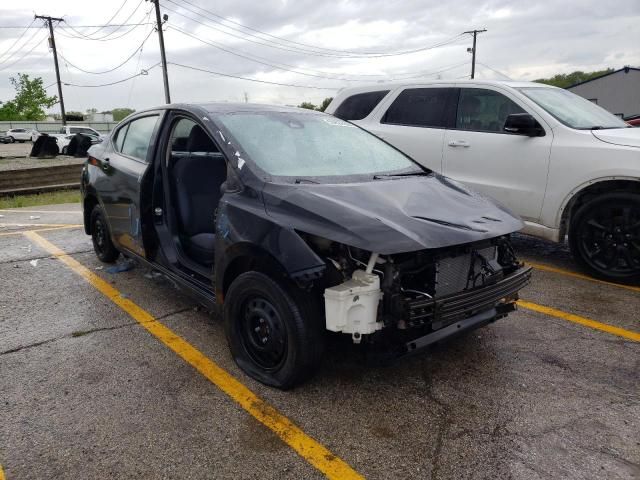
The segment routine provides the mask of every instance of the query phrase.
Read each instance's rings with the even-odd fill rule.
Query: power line
[[[78,70],[84,73],[97,75],[109,73],[114,71],[118,69],[130,61],[142,48],[145,43],[154,31],[150,30],[149,34],[145,37],[141,44],[121,63],[114,67],[110,69],[98,72],[86,70],[72,63],[60,52],[60,56],[64,61],[65,63]]]
[[[223,73],[196,67],[185,65],[173,62],[169,62],[169,64],[191,70],[198,71],[220,76],[238,79],[260,83],[301,88],[324,90],[337,90],[339,87],[328,87],[310,86],[277,82],[270,81],[257,79],[235,75]]]
[[[36,30],[24,43],[10,53],[0,64],[3,64],[7,62],[13,57],[17,54],[21,53],[21,50],[27,46],[38,34],[38,30]],[[42,25],[37,28],[42,29]],[[33,49],[28,52],[26,53],[30,53]],[[17,62],[13,62],[12,65],[16,63]],[[24,56],[19,58],[24,58]]]
[[[380,57],[405,55],[419,52],[431,49],[439,45],[431,47],[422,47],[410,50],[395,52],[358,52],[341,50],[326,48],[298,42],[270,34],[266,32],[247,26],[243,24],[219,15],[202,7],[196,5],[187,0],[180,0],[180,1],[205,12],[213,16],[246,29],[274,39],[282,42],[286,42],[303,47],[335,54],[338,56],[351,57],[367,57],[371,58]],[[261,40],[272,42],[278,45],[290,47],[290,46],[268,40],[261,37],[230,26],[220,21],[205,17],[209,20],[218,24],[224,27]],[[196,12],[177,3],[173,0],[166,0],[196,15],[203,15],[198,12]],[[461,37],[461,34],[453,38]]]
[[[46,34],[45,36],[40,38],[32,47],[21,56],[15,60],[11,63],[0,68],[0,71],[3,71],[11,67],[19,62],[23,59],[28,55],[34,51],[37,47],[41,46],[42,42],[46,37]]]
[[[58,27],[65,31],[65,37],[83,40],[98,41],[110,41],[119,39],[125,36],[139,27],[150,24],[148,21],[150,11],[143,16],[141,22],[132,24],[128,23],[129,21],[138,10],[145,0],[141,0],[133,11],[132,11],[123,24],[118,25],[114,30],[100,37],[95,37],[89,36],[69,25],[70,29],[69,31],[60,25]],[[113,35],[126,25],[133,25],[131,28],[116,36]]]
[[[33,19],[31,23],[26,27],[25,28],[22,33],[14,43],[8,48],[0,54],[0,59],[14,47],[24,36],[35,21],[35,19]]]
[[[102,84],[88,85],[81,85],[72,83],[64,82],[62,83],[66,86],[69,86],[81,88],[96,88],[115,85],[131,80],[139,76],[143,76],[148,75],[148,72],[154,68],[160,65],[160,63],[156,63],[150,67],[143,69],[138,73],[117,81]]]
[[[99,25],[74,25],[73,28],[85,28],[106,27],[120,27],[138,25],[144,25],[141,23],[123,23],[119,24]],[[20,26],[12,25],[14,26],[0,26],[1,29],[10,29],[31,28],[29,29],[36,28],[42,28],[39,26],[32,26],[28,27]],[[70,26],[66,21],[64,22]],[[63,21],[65,19],[60,19]]]
[[[94,35],[97,33],[102,30],[106,27],[111,24],[111,23],[125,6],[128,0],[124,0],[122,4],[120,6],[116,11],[113,16],[109,19],[105,25],[100,27],[95,31],[86,35],[90,36]]]
[[[268,47],[296,53],[302,53],[307,55],[337,58],[378,58],[405,55],[429,50],[444,46],[459,40],[464,35],[461,34],[442,42],[429,46],[407,51],[390,53],[368,54],[353,54],[349,53],[345,54],[329,53],[286,46],[258,37],[262,41],[254,40],[245,36],[237,35],[188,16],[176,10],[164,5],[164,8],[182,17],[229,36],[245,41]],[[189,9],[183,6],[179,7],[195,15],[204,16],[200,13]],[[167,0],[173,4],[180,5],[172,0]],[[251,35],[244,32],[245,35],[256,37],[255,35]],[[205,16],[210,21],[212,20]]]
[[[371,79],[362,79],[348,78],[331,74],[326,74],[308,73],[297,69],[297,67],[285,64],[279,64],[272,63],[261,57],[252,56],[245,53],[236,51],[226,48],[215,42],[205,40],[189,33],[173,25],[168,27],[179,32],[204,44],[209,45],[228,53],[258,63],[278,69],[302,75],[324,79],[346,81],[371,82]],[[407,74],[400,74],[396,76],[391,75],[387,75],[388,80],[416,78],[434,75],[457,67],[469,63],[465,61],[459,64],[454,65],[450,67],[445,67],[445,69],[433,72],[415,72]],[[384,75],[374,75],[377,77]]]
[[[512,78],[505,74],[493,68],[488,65],[478,61],[476,62],[480,65],[481,65],[494,72],[509,80],[512,80]]]

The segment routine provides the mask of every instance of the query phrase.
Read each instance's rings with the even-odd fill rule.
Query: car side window
[[[387,124],[393,124],[411,126],[443,128],[446,127],[446,118],[445,114],[449,96],[451,89],[447,88],[412,88],[403,90],[396,98],[382,118],[381,122]]]
[[[121,153],[141,160],[146,161],[152,135],[159,117],[156,115],[152,115],[139,118],[132,121],[129,124],[120,149]],[[116,138],[116,146],[118,143],[119,138]]]
[[[335,111],[334,116],[335,116],[343,120],[361,120],[368,116],[379,103],[389,92],[389,90],[383,90],[381,91],[369,92],[352,95],[344,100]]]
[[[126,135],[126,132],[129,126],[129,122],[116,131],[113,136],[113,142],[116,151],[121,152],[123,143]]]
[[[458,104],[456,120],[456,129],[489,132],[502,133],[505,122],[508,115],[516,113],[526,113],[523,109],[514,102],[502,94],[491,90],[476,88],[462,88],[460,94]]]

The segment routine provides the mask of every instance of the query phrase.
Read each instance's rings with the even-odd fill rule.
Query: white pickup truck
[[[611,280],[636,281],[640,279],[640,131],[596,105],[565,90],[536,83],[469,80],[422,83],[379,85],[341,90],[325,111],[354,123],[382,138],[433,171],[452,177],[497,200],[521,216],[525,223],[524,233],[562,243],[567,235],[575,260],[592,275]]]

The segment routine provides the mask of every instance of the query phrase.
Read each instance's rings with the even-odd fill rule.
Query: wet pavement
[[[314,378],[290,392],[275,391],[246,377],[233,362],[228,351],[221,322],[178,291],[169,282],[142,267],[110,275],[92,252],[91,241],[78,226],[83,219],[77,205],[0,210],[0,464],[8,479],[79,478],[153,478],[280,479],[323,478],[323,473],[235,402],[232,398],[141,326],[136,320],[47,250],[20,232],[33,230],[101,278],[234,377],[363,477],[374,479],[499,479],[631,479],[640,477],[640,342],[523,308],[503,320],[420,355],[383,367],[368,365],[359,350],[347,342],[331,341],[323,366]],[[525,300],[617,327],[631,333],[639,333],[640,288],[634,290],[537,269],[532,282],[521,294]],[[513,240],[519,253],[526,260],[576,272],[567,248],[522,236]]]

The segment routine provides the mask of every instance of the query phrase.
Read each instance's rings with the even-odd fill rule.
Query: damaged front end
[[[456,246],[385,255],[381,255],[327,240],[313,235],[302,234],[303,238],[327,263],[323,283],[327,330],[350,334],[355,343],[364,342],[382,344],[395,354],[400,355],[412,352],[453,335],[479,327],[505,316],[515,309],[519,290],[529,282],[532,270],[517,260],[507,236]]]

